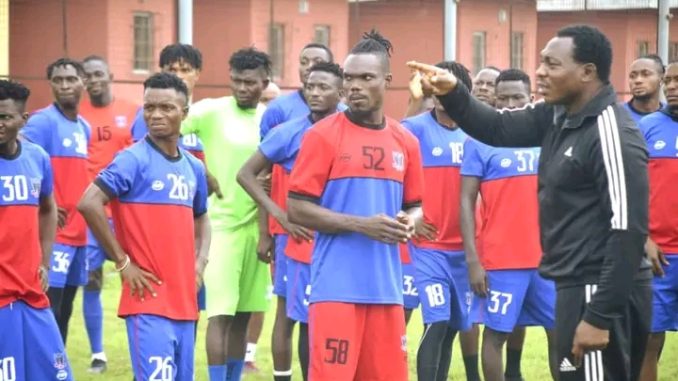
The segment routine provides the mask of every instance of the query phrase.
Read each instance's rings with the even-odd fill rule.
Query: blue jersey
[[[123,249],[138,266],[154,274],[163,281],[162,285],[153,285],[158,295],[142,302],[136,297],[130,296],[128,283],[123,284],[119,315],[124,316],[136,314],[153,314],[176,320],[196,320],[198,312],[196,304],[194,218],[206,214],[207,190],[205,170],[202,163],[181,148],[177,157],[168,157],[147,137],[117,155],[113,162],[97,177],[95,183],[113,199],[111,206],[116,236]]]
[[[309,115],[294,119],[284,123],[271,131],[263,140],[259,146],[259,149],[266,158],[273,163],[281,165],[288,174],[291,172],[301,145],[302,139],[306,132],[314,124]]]
[[[291,172],[289,197],[311,201],[335,212],[358,216],[371,216],[382,213],[394,217],[401,210],[420,205],[423,184],[420,152],[416,138],[396,121],[386,118],[383,128],[374,129],[358,125],[351,121],[346,113],[337,113],[316,123],[305,135],[296,164]],[[311,303],[329,301],[353,303],[382,304],[403,304],[402,275],[398,244],[387,244],[358,233],[331,234],[318,232],[312,254],[311,273]]]
[[[50,306],[42,289],[37,272],[41,263],[42,255],[39,232],[38,210],[41,198],[50,196],[53,190],[51,165],[47,154],[41,147],[26,141],[18,141],[17,153],[11,157],[0,156],[0,220],[2,224],[0,231],[0,286],[0,308],[20,298],[33,307],[44,308]]]
[[[27,122],[21,133],[24,137],[43,148],[50,157],[54,175],[54,193],[57,205],[67,211],[66,225],[57,231],[56,242],[73,246],[85,246],[87,242],[86,229],[86,223],[75,207],[91,180],[88,169],[88,143],[90,136],[90,126],[80,115],[74,121],[66,117],[57,106],[53,104],[34,113]]]
[[[478,249],[483,267],[487,270],[530,269],[537,268],[541,257],[541,249],[539,235],[537,185],[537,170],[541,148],[495,148],[469,138],[464,145],[464,156],[461,172],[462,176],[477,177],[480,181],[480,190],[482,205],[482,220]]]
[[[204,158],[204,150],[203,145],[199,138],[194,134],[188,134],[180,137],[178,142],[178,146],[188,151],[203,161]],[[131,129],[132,137],[134,142],[141,140],[148,132],[147,125],[143,117],[143,107],[140,107],[135,116]]]
[[[639,111],[634,108],[633,107],[631,101],[623,103],[623,108],[627,110],[632,118],[636,123],[638,125],[641,119],[646,116],[652,114],[652,112],[648,113]],[[660,110],[663,106],[664,105],[660,103]]]
[[[262,141],[271,129],[287,121],[308,115],[310,110],[303,95],[302,90],[298,90],[291,93],[280,96],[270,102],[267,107],[262,117],[260,124],[260,134]]]

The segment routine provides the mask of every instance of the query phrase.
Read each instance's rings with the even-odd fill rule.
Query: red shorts
[[[406,336],[403,305],[354,304],[335,302],[312,303],[309,310],[310,338],[310,362],[309,379],[313,381],[349,381],[353,380],[366,381],[406,381],[408,377]]]

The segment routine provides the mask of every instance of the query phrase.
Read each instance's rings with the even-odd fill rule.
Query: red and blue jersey
[[[464,142],[468,137],[460,128],[450,129],[443,126],[435,119],[434,110],[403,120],[403,125],[415,135],[419,141],[423,163],[425,184],[423,201],[424,218],[426,222],[435,226],[439,232],[436,241],[413,241],[414,246],[449,251],[456,251],[463,250],[459,216],[460,196],[460,186],[461,182],[459,172],[462,163]]]
[[[158,296],[140,301],[138,297],[130,295],[129,285],[124,282],[118,314],[122,317],[137,314],[153,314],[176,320],[196,320],[198,316],[196,297],[194,219],[206,213],[207,187],[205,170],[202,163],[181,148],[177,157],[168,157],[147,137],[120,153],[108,167],[100,173],[95,182],[112,200],[111,205],[116,236],[123,249],[139,267],[154,274],[162,281],[161,285],[153,284]]]
[[[85,246],[87,242],[86,229],[86,223],[76,208],[77,204],[90,182],[90,178],[88,170],[88,143],[90,136],[90,128],[87,122],[79,115],[74,121],[68,118],[53,104],[32,114],[25,126],[21,131],[22,135],[32,142],[42,147],[50,157],[54,176],[54,193],[56,202],[59,207],[66,209],[67,215],[65,226],[57,231],[56,242],[73,246]]]
[[[308,115],[290,120],[281,124],[269,132],[264,138],[259,146],[260,152],[271,162],[278,165],[282,172],[278,179],[281,180],[278,184],[278,190],[277,194],[283,196],[277,200],[273,200],[284,210],[286,210],[286,196],[288,192],[288,188],[289,176],[295,163],[301,145],[302,139],[307,131],[312,127],[313,123],[309,113]],[[285,254],[290,257],[300,262],[307,263],[311,262],[312,243],[302,240],[288,239]],[[274,232],[278,234],[281,232]]]
[[[187,151],[203,162],[205,162],[205,157],[203,144],[195,134],[187,134],[180,137],[178,141],[178,146]],[[143,117],[143,107],[138,109],[138,110],[134,118],[131,129],[132,138],[134,142],[136,142],[144,138],[148,131],[147,125]]]
[[[279,125],[291,120],[307,116],[311,112],[303,95],[302,90],[298,90],[291,93],[280,96],[270,102],[267,107],[262,117],[260,124],[260,134],[262,142],[271,130]],[[289,177],[289,171],[285,171],[278,165],[273,165],[271,176],[271,199],[284,209],[286,202]],[[269,231],[271,235],[284,234],[288,234],[274,217],[269,216]]]
[[[632,101],[630,101],[622,104],[623,108],[627,110],[629,114],[636,123],[637,125],[639,124],[641,119],[646,116],[652,114],[640,111],[636,109],[632,106]],[[663,107],[663,104],[660,103],[660,107]]]
[[[42,288],[38,273],[38,269],[41,263],[42,253],[39,235],[39,207],[41,198],[49,197],[53,191],[53,178],[49,155],[40,147],[27,141],[17,141],[18,147],[16,154],[9,156],[0,155],[0,220],[3,224],[0,233],[0,308],[17,300],[21,300],[36,308],[44,308],[49,306],[49,302]]]
[[[481,262],[486,270],[531,269],[538,267],[542,254],[539,235],[537,187],[537,170],[541,148],[495,148],[469,138],[464,145],[464,154],[461,175],[476,177],[480,180],[481,208],[481,229],[478,242],[478,249]]]
[[[351,121],[347,111],[330,116],[318,122],[306,132],[297,160],[290,177],[290,197],[316,202],[321,206],[338,213],[365,217],[383,214],[393,217],[401,210],[421,204],[423,179],[419,148],[416,138],[397,122],[387,117],[380,128],[361,126]],[[358,233],[329,234],[318,231],[313,247],[311,269],[311,303],[327,301],[374,304],[403,304],[401,261],[398,244],[385,244]]]
[[[653,113],[643,118],[639,123],[639,127],[645,138],[649,154],[649,160],[648,169],[650,194],[649,213],[649,236],[661,249],[666,254],[678,254],[678,192],[676,188],[676,179],[678,179],[678,117],[672,116],[666,107],[661,111]]]

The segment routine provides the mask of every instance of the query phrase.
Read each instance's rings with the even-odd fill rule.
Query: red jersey
[[[38,273],[38,269],[41,263],[42,253],[39,237],[39,224],[38,211],[41,198],[51,196],[53,190],[51,165],[47,153],[37,145],[24,141],[19,141],[18,153],[10,157],[0,155],[0,217],[2,227],[0,231],[0,308],[17,300],[21,300],[36,308],[44,308],[49,306],[49,302],[42,288]]]
[[[469,138],[464,147],[464,154],[461,175],[476,177],[480,179],[481,209],[481,231],[477,240],[478,252],[483,267],[488,270],[531,269],[537,268],[542,256],[539,234],[537,184],[537,168],[540,148],[494,148]]]
[[[459,174],[463,153],[463,145],[468,136],[460,129],[448,129],[437,122],[432,111],[406,119],[401,123],[418,138],[420,147],[424,170],[424,187],[423,208],[425,221],[437,228],[439,235],[435,241],[413,241],[414,246],[449,251],[458,251],[463,249],[460,225],[460,188],[461,178]]]
[[[104,107],[95,107],[88,98],[81,102],[80,109],[80,113],[90,125],[91,129],[91,135],[88,146],[88,168],[91,178],[93,178],[112,161],[114,157],[118,152],[132,144],[132,138],[131,127],[135,117],[136,112],[139,107],[135,104],[122,99],[115,99],[108,105]]]
[[[678,255],[678,193],[675,186],[678,175],[678,119],[665,109],[642,118],[638,126],[646,139],[649,156],[648,170],[650,195],[649,210],[649,236],[658,245],[662,252],[668,255]]]

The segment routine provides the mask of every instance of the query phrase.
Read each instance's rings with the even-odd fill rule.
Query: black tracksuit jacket
[[[578,114],[567,116],[563,107],[539,102],[518,110],[496,110],[471,97],[467,88],[460,83],[453,92],[439,98],[446,111],[466,133],[484,143],[499,147],[530,147],[541,146],[538,174],[539,219],[543,256],[539,268],[541,275],[556,282],[557,288],[596,283],[597,289],[582,318],[596,327],[607,329],[612,319],[620,316],[627,304],[635,279],[651,279],[650,265],[644,254],[644,245],[648,231],[648,180],[647,167],[648,155],[643,137],[626,111],[617,105],[615,90],[607,84]]]

